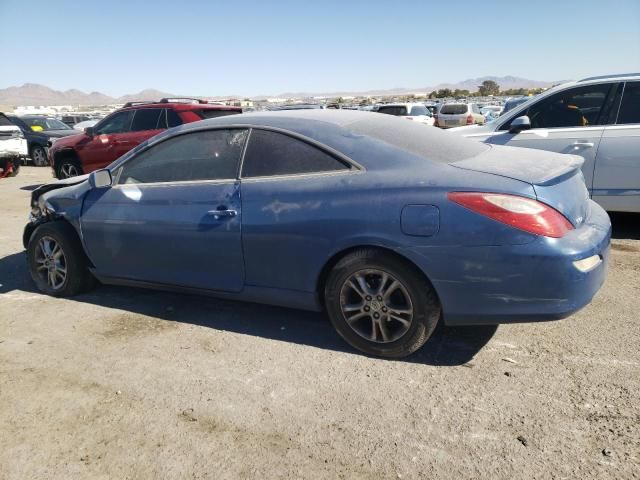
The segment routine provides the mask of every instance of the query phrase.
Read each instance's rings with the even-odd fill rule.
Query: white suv
[[[28,153],[27,143],[21,130],[15,125],[2,113],[0,113],[0,178],[7,176],[16,176],[22,159],[27,157]]]
[[[484,126],[456,128],[451,131],[486,143],[531,148],[578,155],[584,158],[583,173],[592,198],[609,211],[640,212],[640,74],[623,74],[587,78],[557,86],[529,100]]]
[[[392,103],[390,104],[383,104],[378,107],[377,112],[401,117],[416,121],[430,126],[434,125],[434,119],[429,109],[423,103]]]

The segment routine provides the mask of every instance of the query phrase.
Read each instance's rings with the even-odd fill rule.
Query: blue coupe
[[[589,303],[605,280],[611,228],[608,216],[589,196],[582,175],[580,157],[482,144],[391,116],[359,111],[293,110],[236,115],[198,122],[171,129],[138,146],[102,171],[42,186],[33,192],[31,218],[23,233],[32,278],[40,290],[54,296],[71,296],[99,282],[217,295],[221,297],[325,312],[341,336],[358,350],[386,357],[404,357],[422,346],[440,321],[451,326],[562,319]]]

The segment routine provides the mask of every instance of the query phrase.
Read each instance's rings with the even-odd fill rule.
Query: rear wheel
[[[82,168],[77,160],[73,158],[65,158],[59,162],[57,170],[57,178],[62,179],[78,176],[83,174]]]
[[[31,151],[31,158],[35,166],[45,166],[48,164],[47,155],[43,147],[39,146],[34,146]]]
[[[425,277],[407,262],[375,249],[364,249],[350,254],[339,261],[330,273],[325,286],[325,305],[330,318],[338,333],[350,344],[357,349],[369,354],[392,358],[404,357],[418,350],[427,340],[437,325],[440,315],[440,305],[433,288]]]
[[[40,225],[32,234],[27,247],[27,257],[31,276],[39,290],[50,295],[63,297],[75,295],[94,286],[96,282],[88,269],[87,260],[75,230],[67,222],[57,221]]]

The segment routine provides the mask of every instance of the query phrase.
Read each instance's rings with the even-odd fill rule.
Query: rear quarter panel
[[[522,182],[475,172],[467,172],[442,164],[432,164],[421,159],[415,166],[415,176],[397,169],[261,179],[246,179],[242,181],[241,191],[243,220],[242,235],[247,285],[315,292],[320,271],[333,256],[346,249],[357,246],[378,246],[398,251],[420,245],[434,248],[429,261],[438,262],[447,260],[439,255],[439,247],[457,245],[480,245],[523,244],[532,241],[532,236],[480,216],[448,200],[447,193],[452,190],[478,188],[516,192],[533,197],[532,187]],[[413,235],[402,232],[401,215],[406,205],[433,205],[438,213],[438,228],[427,228],[428,235]],[[427,260],[425,272],[429,273]]]

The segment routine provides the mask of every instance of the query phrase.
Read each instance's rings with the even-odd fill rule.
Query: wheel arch
[[[41,225],[49,224],[55,222],[62,222],[68,225],[74,233],[78,241],[82,248],[82,252],[88,264],[92,269],[94,266],[86,252],[82,238],[73,222],[61,215],[55,215],[45,220],[35,223],[29,223],[25,228],[23,234],[23,245],[26,250],[33,234]]]
[[[375,250],[398,259],[404,263],[427,281],[431,286],[440,303],[440,299],[435,287],[427,274],[420,268],[416,264],[416,263],[406,256],[391,248],[384,246],[373,244],[359,244],[344,248],[333,254],[324,265],[319,274],[316,281],[316,296],[319,304],[324,310],[324,295],[325,285],[330,272],[338,262],[348,255],[356,251],[365,249],[370,250]]]
[[[72,148],[65,148],[54,153],[53,158],[53,168],[57,177],[58,173],[59,163],[65,159],[74,159],[80,163],[80,158],[77,152]]]

